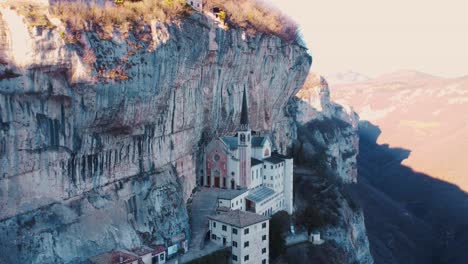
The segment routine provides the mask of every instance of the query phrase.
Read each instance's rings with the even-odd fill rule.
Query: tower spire
[[[240,124],[242,129],[247,129],[249,128],[248,109],[247,102],[247,98],[245,86],[244,87],[243,98],[241,112],[241,117]]]

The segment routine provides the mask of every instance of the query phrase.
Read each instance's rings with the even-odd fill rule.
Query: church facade
[[[293,159],[276,153],[273,149],[273,145],[268,135],[252,135],[249,125],[247,97],[244,90],[241,113],[240,128],[234,136],[225,136],[217,138],[210,142],[205,149],[203,174],[199,182],[202,186],[232,190],[231,200],[237,199],[236,193],[241,193],[245,196],[241,205],[235,204],[228,209],[243,207],[243,210],[269,216],[283,209],[292,215],[293,209]],[[222,204],[230,204],[225,199]]]

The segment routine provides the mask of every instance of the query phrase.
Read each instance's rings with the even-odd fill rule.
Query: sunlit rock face
[[[344,183],[357,182],[357,174],[356,157],[359,149],[358,124],[359,119],[356,113],[351,109],[347,108],[335,103],[330,100],[330,91],[327,83],[324,78],[311,75],[304,87],[298,92],[296,100],[290,104],[290,111],[295,113],[295,119],[299,129],[298,136],[298,143],[295,148],[304,159],[303,161],[315,163],[325,161],[324,165],[325,169],[333,171]]]
[[[12,252],[7,256],[1,256],[6,262],[53,263],[80,261],[89,256],[118,247],[129,248],[146,243],[163,243],[181,235],[190,238],[186,202],[196,184],[197,167],[205,142],[214,136],[235,131],[238,124],[243,87],[248,90],[251,127],[258,131],[272,130],[279,150],[285,152],[291,139],[282,140],[282,123],[288,123],[284,106],[301,86],[309,70],[311,59],[304,48],[269,35],[246,36],[241,30],[231,29],[226,31],[197,15],[169,25],[154,23],[141,32],[125,37],[115,33],[110,41],[99,39],[95,33],[84,34],[77,45],[66,44],[60,34],[63,24],[54,30],[31,28],[23,24],[17,31],[18,16],[13,11],[2,9],[0,31],[0,252]],[[85,55],[92,50],[97,62],[90,64]],[[14,50],[22,43],[26,57]]]
[[[326,252],[329,263],[373,263],[366,231],[363,212],[357,203],[352,202],[346,193],[357,181],[357,163],[356,158],[359,151],[358,116],[352,109],[347,109],[330,100],[330,90],[325,79],[314,75],[310,75],[303,87],[290,102],[288,108],[292,122],[290,128],[297,137],[294,141],[292,152],[295,158],[295,162],[311,169],[315,174],[316,179],[311,174],[309,179],[304,176],[300,176],[300,183],[309,184],[320,190],[321,181],[329,182],[330,186],[325,189],[314,194],[312,200],[299,186],[296,195],[298,206],[302,203],[315,203],[314,207],[319,209],[323,217],[329,221],[319,230],[323,237],[328,243],[322,251]],[[311,257],[318,257],[311,253],[304,252]]]

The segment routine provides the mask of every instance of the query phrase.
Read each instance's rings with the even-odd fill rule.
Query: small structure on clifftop
[[[203,10],[203,1],[201,0],[186,0],[188,4],[194,8],[196,10],[200,12],[204,11]]]

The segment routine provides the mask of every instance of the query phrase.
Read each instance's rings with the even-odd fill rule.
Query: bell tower
[[[248,111],[247,100],[247,95],[245,87],[244,88],[241,111],[240,128],[238,132],[238,137],[239,159],[239,185],[244,188],[249,188],[251,181],[251,131],[249,125]]]

